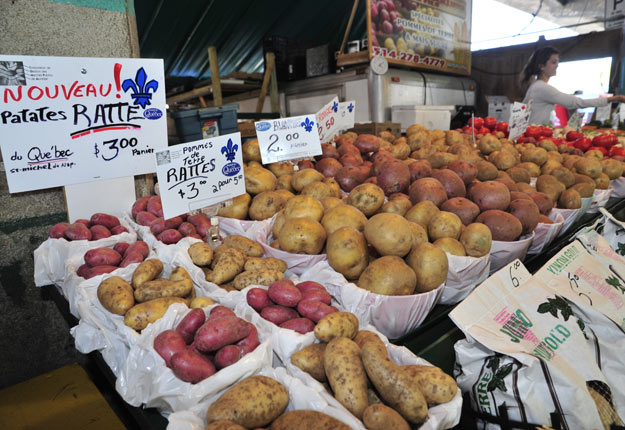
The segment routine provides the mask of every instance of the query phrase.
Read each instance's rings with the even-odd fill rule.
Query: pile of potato
[[[241,290],[250,285],[269,285],[274,282],[284,279],[284,271],[288,268],[284,261],[271,257],[263,258],[264,250],[260,244],[242,235],[232,235],[224,238],[223,243],[213,250],[209,244],[202,242],[195,243],[189,247],[188,253],[195,265],[201,267],[207,281],[214,283],[227,290]]]
[[[339,312],[329,315],[320,321],[315,329],[315,335],[322,343],[315,343],[291,355],[291,363],[322,383],[330,383],[328,389],[341,404],[355,416],[363,420],[366,427],[370,429],[410,429],[410,425],[422,423],[427,417],[429,407],[450,401],[458,391],[454,379],[437,367],[416,365],[400,366],[391,359],[383,342],[375,333],[364,330],[358,331],[358,320],[355,315],[345,312]]]
[[[260,344],[256,327],[252,324],[236,316],[233,311],[223,306],[215,306],[210,312],[207,319],[203,310],[198,308],[192,309],[180,322],[175,329],[166,330],[160,333],[154,340],[154,348],[177,377],[183,381],[195,384],[213,375],[216,371],[234,364],[247,354],[253,351]]]
[[[131,264],[143,262],[149,253],[149,248],[146,242],[142,241],[137,241],[132,244],[121,242],[117,243],[111,248],[102,247],[89,250],[85,253],[83,258],[85,262],[77,270],[78,276],[88,279],[101,274],[110,273],[119,268],[124,268]]]
[[[313,331],[316,325],[322,318],[331,313],[338,312],[337,308],[331,305],[331,297],[323,285],[313,281],[306,281],[295,284],[290,280],[281,280],[271,284],[267,290],[260,288],[251,288],[246,295],[247,303],[258,312],[265,319],[283,328],[290,329],[302,334]]]
[[[63,238],[69,241],[80,240],[97,240],[120,234],[128,231],[125,227],[121,225],[118,218],[112,215],[101,213],[95,213],[89,220],[85,219],[78,219],[74,224],[63,222],[55,224],[49,231],[49,237],[54,239]]]
[[[161,318],[166,312],[169,306],[174,303],[184,303],[191,308],[207,306],[215,303],[207,297],[196,297],[192,279],[186,270],[182,267],[176,267],[171,273],[169,279],[163,278],[157,278],[163,270],[163,264],[159,259],[152,258],[144,261],[133,271],[132,280],[130,284],[117,275],[105,279],[98,285],[97,296],[103,307],[111,313],[124,316],[124,324],[138,331],[142,330],[149,324]]]

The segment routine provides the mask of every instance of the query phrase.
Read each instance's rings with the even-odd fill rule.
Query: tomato
[[[504,132],[504,133],[508,131],[508,123],[502,121],[497,124],[496,129],[498,131]]]
[[[497,124],[497,119],[493,117],[488,117],[484,118],[484,126],[490,129],[490,130],[494,130],[496,128]]]
[[[539,126],[528,126],[524,134],[527,137],[532,137],[536,139],[541,136],[540,135],[541,131]]]
[[[580,138],[584,137],[584,135],[582,132],[574,131],[568,131],[566,135],[566,140],[569,141],[574,141]]]
[[[573,146],[576,148],[581,150],[581,151],[585,152],[592,146],[590,138],[582,137],[573,142]]]
[[[603,153],[604,156],[608,155],[608,149],[604,148],[606,147],[595,146],[591,146],[588,150],[589,151],[594,150],[598,150]]]
[[[609,155],[610,157],[619,156],[625,156],[625,148],[617,146],[612,146],[609,151]]]
[[[492,131],[488,128],[486,127],[482,127],[480,128],[479,129],[478,134],[488,134]]]
[[[466,127],[465,125],[462,129],[463,132],[469,134],[478,134],[478,130],[477,130],[472,127],[468,125]]]
[[[478,129],[484,126],[484,120],[480,117],[475,117],[468,120],[468,125],[471,126],[471,125]]]
[[[553,133],[553,131],[550,127],[544,126],[540,126],[540,135],[544,137],[552,137]]]
[[[593,146],[597,146],[602,147],[609,149],[617,143],[618,143],[618,139],[616,135],[610,134],[600,134],[595,136],[592,140]]]

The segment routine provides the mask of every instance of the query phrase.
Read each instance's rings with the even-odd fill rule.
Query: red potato
[[[193,233],[188,235],[185,237],[190,237],[195,238],[200,240],[204,240],[203,239],[200,235],[196,233]]]
[[[298,165],[298,170],[303,170],[307,168],[314,168],[314,163],[310,160],[300,160],[297,165]]]
[[[172,218],[164,220],[165,225],[165,229],[178,229],[180,225],[181,225],[183,221],[181,217],[177,216]]]
[[[84,256],[85,263],[92,267],[106,265],[117,266],[121,262],[122,256],[116,251],[112,249],[108,248],[95,248],[97,249],[92,249],[86,252]]]
[[[302,294],[302,300],[314,300],[319,301],[328,305],[332,304],[331,303],[331,296],[326,290],[316,289],[312,289]]]
[[[318,160],[320,160],[326,158],[331,158],[336,159],[340,158],[340,155],[337,150],[332,144],[328,143],[322,143],[321,145],[322,151],[322,155],[314,157]]]
[[[189,236],[193,234],[197,234],[197,231],[194,225],[189,222],[182,222],[178,228],[178,231],[185,237]]]
[[[136,219],[139,212],[147,211],[147,205],[148,201],[150,198],[150,196],[144,196],[135,201],[135,202],[132,206],[131,212],[133,219]]]
[[[298,312],[304,317],[311,319],[315,323],[319,322],[322,318],[331,313],[338,312],[337,308],[315,300],[301,300],[297,307]]]
[[[50,230],[49,233],[49,237],[52,238],[63,238],[65,237],[65,233],[70,224],[66,222],[56,223]]]
[[[224,306],[218,305],[211,309],[208,319],[212,319],[219,318],[225,316],[229,316],[236,317],[236,314],[230,309]]]
[[[248,304],[258,312],[261,312],[265,307],[270,306],[274,304],[268,296],[267,290],[260,288],[252,288],[247,292],[246,297]]]
[[[123,242],[119,242],[114,245],[113,250],[114,250],[120,254],[120,255],[125,256],[125,253],[127,249],[131,246],[129,243]]]
[[[136,221],[139,225],[146,226],[150,226],[151,223],[157,218],[155,215],[151,213],[146,211],[142,211],[137,214]]]
[[[147,211],[153,214],[157,217],[163,217],[163,213],[162,204],[160,196],[151,196],[148,201],[147,204]]]
[[[182,234],[177,230],[171,229],[167,229],[160,233],[157,237],[157,239],[166,244],[174,244],[178,242],[178,241],[182,239]]]
[[[171,329],[162,332],[154,339],[153,346],[155,350],[165,361],[167,367],[170,367],[171,356],[187,348],[187,345],[181,335],[176,331]]]
[[[187,222],[191,223],[192,224],[197,228],[201,225],[206,224],[210,226],[210,221],[206,216],[205,214],[196,214],[194,215],[189,215],[187,218]]]
[[[196,331],[194,343],[197,349],[203,352],[207,352],[216,351],[227,345],[235,343],[249,335],[251,331],[248,322],[235,316],[225,316],[218,318],[210,318]]]
[[[377,152],[380,147],[380,138],[374,135],[370,134],[361,134],[357,136],[354,144],[363,154],[373,152]]]
[[[358,167],[344,166],[337,171],[335,178],[338,183],[343,191],[349,192],[358,185],[368,178],[362,176],[362,171]]]
[[[179,333],[186,343],[186,344],[190,344],[193,342],[195,333],[199,328],[205,322],[206,318],[203,309],[195,308],[190,311],[180,322],[175,329],[176,332]]]
[[[88,228],[91,227],[91,224],[89,220],[83,219],[79,219],[75,221],[75,223],[79,223],[84,225]]]
[[[353,154],[345,154],[338,160],[340,165],[347,167],[357,167],[362,165],[363,163],[362,157],[360,155],[356,156]],[[338,168],[337,171],[338,173]]]
[[[65,236],[69,241],[78,240],[91,240],[92,234],[88,227],[83,223],[76,222],[76,223],[71,224],[66,228],[65,232]]]
[[[83,278],[88,279],[90,273],[90,269],[91,269],[87,264],[83,264],[76,270],[77,275]]]
[[[120,234],[126,232],[128,232],[128,229],[125,227],[121,225],[120,225],[113,227],[111,230],[112,235],[115,235]]]
[[[103,213],[96,213],[91,216],[90,221],[91,225],[101,225],[105,227],[109,230],[121,224],[118,218],[112,215],[107,214]]]
[[[99,266],[91,267],[88,273],[86,277],[85,275],[85,279],[89,279],[91,278],[99,275],[111,273],[113,271],[118,269],[118,267],[117,266],[107,265],[101,265]]]
[[[215,367],[208,358],[187,348],[174,354],[171,358],[170,362],[173,373],[181,380],[195,384],[213,375],[216,371]]]
[[[299,318],[301,316],[294,309],[278,305],[271,305],[271,306],[264,307],[260,313],[263,318],[279,326],[285,322],[291,319]]]
[[[179,215],[184,223],[185,222],[187,221],[188,214],[186,213]]]
[[[372,177],[368,177],[364,182],[365,183],[370,183],[376,185],[378,185],[378,177],[374,176],[370,176]]]
[[[314,281],[304,281],[295,285],[296,288],[299,289],[302,294],[306,292],[311,290],[320,289],[324,291],[326,291],[325,287],[322,285]]]
[[[358,157],[361,157],[361,153],[359,149],[353,144],[349,143],[341,144],[338,148],[338,152],[340,156],[341,157],[348,154],[352,154]]]
[[[92,235],[92,240],[97,240],[109,237],[112,235],[110,230],[106,227],[102,225],[94,225],[89,229]]]
[[[314,322],[307,318],[296,318],[287,321],[281,324],[280,327],[288,329],[293,330],[301,334],[305,334],[314,330],[315,326]]]
[[[295,307],[302,298],[302,293],[295,287],[293,282],[289,280],[281,280],[273,283],[268,287],[267,294],[272,301],[279,305],[290,307]]]
[[[315,169],[324,175],[324,177],[335,177],[339,169],[343,167],[343,166],[337,159],[333,158],[324,158],[316,162]]]
[[[143,262],[145,258],[141,252],[139,251],[134,251],[129,253],[125,253],[125,254],[122,260],[119,265],[120,269],[128,266],[132,264],[139,263]]]
[[[158,217],[153,220],[149,225],[151,233],[156,236],[157,236],[165,230],[166,230],[165,224],[165,220],[161,217]]]
[[[221,369],[229,366],[235,363],[240,360],[243,355],[241,349],[236,345],[227,345],[222,348],[216,353],[214,358],[217,369]]]
[[[148,244],[144,241],[139,240],[134,243],[130,245],[130,246],[126,251],[124,255],[137,251],[138,251],[142,254],[144,258],[148,256],[149,254],[149,248]]]
[[[258,332],[256,328],[252,323],[248,323],[250,327],[250,334],[246,337],[235,344],[241,349],[242,355],[245,355],[255,350],[255,349],[260,343],[258,336]]]

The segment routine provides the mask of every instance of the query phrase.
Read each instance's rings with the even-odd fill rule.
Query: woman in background
[[[551,125],[551,114],[554,110],[556,104],[560,105],[567,109],[573,109],[597,106],[604,106],[612,102],[625,102],[625,96],[621,95],[588,99],[582,99],[578,97],[560,92],[548,83],[549,79],[555,75],[559,62],[559,53],[555,48],[548,46],[535,51],[526,65],[522,73],[522,84],[531,83],[522,102],[526,104],[531,100],[533,101],[529,124]]]

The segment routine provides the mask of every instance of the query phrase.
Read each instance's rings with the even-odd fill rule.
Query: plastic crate
[[[239,105],[235,104],[233,105],[228,105],[184,111],[172,112],[171,115],[175,122],[177,133],[181,143],[191,142],[216,136],[234,133],[238,131],[237,122],[237,112]]]

